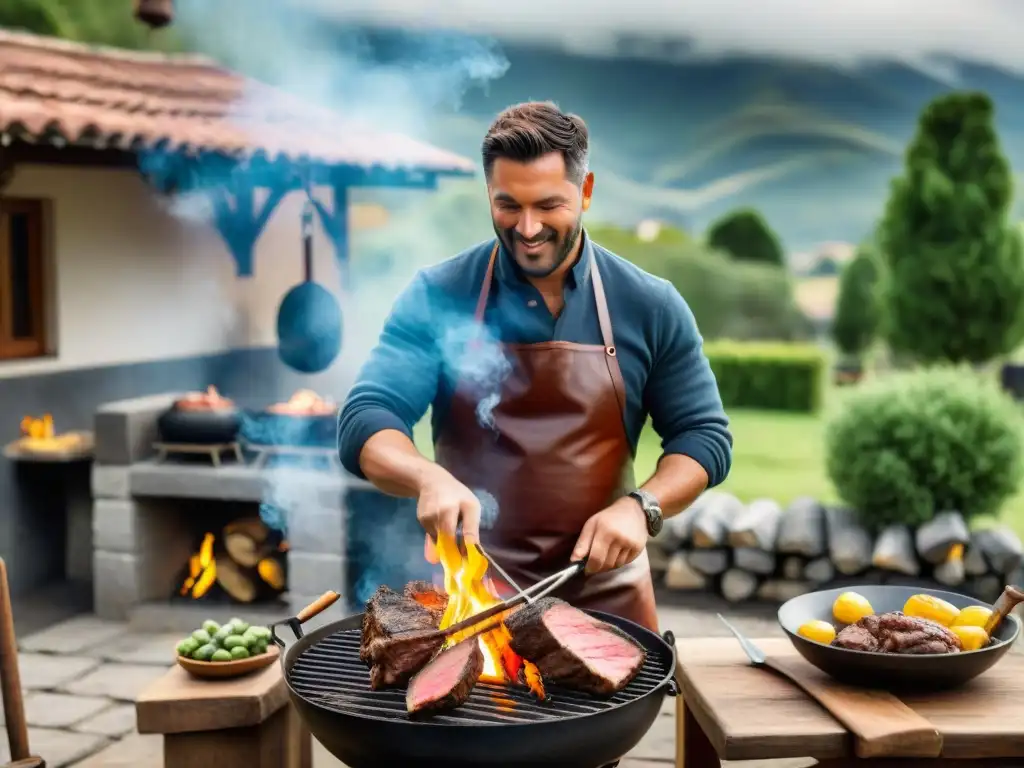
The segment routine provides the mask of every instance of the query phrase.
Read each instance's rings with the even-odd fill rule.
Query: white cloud
[[[674,0],[512,0],[292,0],[296,4],[345,21],[370,21],[395,26],[451,28],[513,40],[563,45],[576,52],[602,54],[615,50],[620,37],[647,37],[645,54],[669,55],[669,38],[689,40],[694,54],[704,57],[742,54],[787,56],[848,66],[870,60],[899,60],[934,71],[933,58],[949,56],[1024,72],[1024,46],[1020,45],[1024,27],[1023,0]]]

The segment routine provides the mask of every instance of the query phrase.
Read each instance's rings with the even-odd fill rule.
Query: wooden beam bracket
[[[236,276],[250,278],[253,274],[255,245],[276,208],[288,192],[285,186],[272,186],[262,206],[257,211],[254,196],[254,188],[245,184],[219,186],[209,190],[214,209],[214,218],[216,226],[236,262]]]

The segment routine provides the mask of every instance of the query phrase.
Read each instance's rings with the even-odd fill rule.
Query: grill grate
[[[664,681],[670,670],[671,658],[661,650],[648,650],[647,660],[639,675],[622,691],[605,700],[546,683],[547,701],[541,702],[524,687],[478,682],[465,705],[449,712],[433,716],[428,723],[436,725],[502,725],[556,721],[592,714],[624,705],[649,693]],[[336,631],[302,652],[289,673],[289,680],[295,691],[307,701],[339,714],[379,720],[398,720],[417,725],[407,715],[404,688],[370,691],[369,670],[359,658],[361,629]]]

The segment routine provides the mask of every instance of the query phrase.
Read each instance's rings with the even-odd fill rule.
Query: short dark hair
[[[510,107],[499,114],[489,129],[482,143],[482,157],[485,174],[489,179],[494,162],[499,158],[528,163],[552,152],[560,152],[565,164],[567,177],[576,184],[582,184],[588,170],[589,134],[586,124],[579,116],[563,112],[552,102],[527,102]]]

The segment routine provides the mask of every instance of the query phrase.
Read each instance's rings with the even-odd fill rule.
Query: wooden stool
[[[312,739],[290,703],[280,664],[275,664],[262,670],[239,678],[224,680],[198,680],[176,665],[143,692],[136,702],[137,728],[141,734],[163,734],[165,766],[177,768],[203,768],[210,765],[219,768],[312,768]]]

